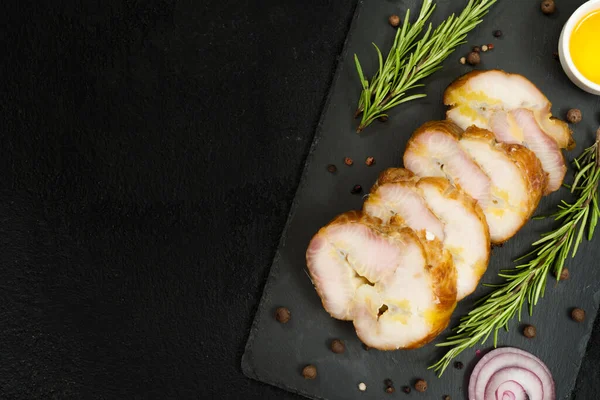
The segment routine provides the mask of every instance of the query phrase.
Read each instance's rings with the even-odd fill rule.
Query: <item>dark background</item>
[[[1,18],[0,80],[0,398],[183,399],[296,399],[293,395],[247,379],[241,373],[240,362],[247,336],[301,172],[357,1],[310,0],[200,1],[66,1],[6,1]],[[600,328],[598,324],[579,380],[580,399],[593,399],[600,388]]]

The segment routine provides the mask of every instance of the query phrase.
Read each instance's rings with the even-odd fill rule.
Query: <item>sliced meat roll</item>
[[[447,121],[432,121],[426,123],[416,130],[409,141],[403,158],[405,167],[420,177],[441,177],[449,179],[452,184],[469,195],[478,203],[486,217],[488,223],[491,240],[495,242],[500,237],[496,233],[503,229],[494,225],[493,215],[488,219],[488,213],[493,212],[487,207],[492,204],[491,192],[492,181],[459,144],[461,129],[451,122]]]
[[[326,310],[335,318],[353,321],[358,336],[366,345],[383,350],[418,347],[430,341],[446,327],[456,303],[456,273],[451,257],[438,239],[429,241],[409,228],[396,223],[382,224],[380,220],[354,211],[339,216],[320,230],[311,240],[306,255],[309,274]]]
[[[571,131],[565,122],[551,116],[551,104],[535,85],[522,76],[497,70],[489,71],[474,71],[460,78],[447,88],[444,95],[444,103],[451,107],[447,112],[447,117],[463,129],[473,126],[490,130],[495,134],[498,141],[524,145],[532,150],[540,160],[545,171],[548,175],[548,182],[544,194],[548,194],[560,188],[566,172],[566,164],[560,148],[572,149],[575,145]]]
[[[479,166],[491,180],[491,203],[486,204],[486,218],[490,226],[494,226],[494,231],[492,237],[492,242],[502,242],[513,236],[530,218],[539,203],[546,184],[546,175],[539,160],[531,150],[517,144],[498,143],[491,131],[470,127],[461,137],[459,144]]]
[[[473,71],[459,78],[448,87],[444,94],[444,104],[451,107],[447,113],[447,117],[464,129],[472,125],[487,129],[491,127],[489,123],[492,114],[496,111],[509,111],[519,109],[526,109],[532,111],[535,120],[541,130],[555,140],[560,148],[572,149],[575,145],[571,130],[565,122],[553,117],[551,113],[551,103],[537,87],[522,75],[510,74],[500,70],[488,70],[486,71]]]
[[[480,279],[486,270],[490,253],[490,241],[487,223],[481,210],[470,197],[451,186],[445,178],[419,178],[406,169],[388,169],[381,174],[364,205],[364,212],[388,222],[400,218],[410,227],[430,239],[437,238],[442,240],[446,249],[450,252],[457,272],[457,299],[461,300],[474,291]]]
[[[540,164],[534,155],[521,145],[497,145],[491,132],[475,128],[462,138],[457,134],[453,124],[445,121],[426,124],[415,132],[409,142],[404,157],[405,166],[419,176],[444,176],[476,200],[485,215],[489,227],[491,242],[502,243],[514,235],[529,218],[537,205],[545,184],[545,177]]]

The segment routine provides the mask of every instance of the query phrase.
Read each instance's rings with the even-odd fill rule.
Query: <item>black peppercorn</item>
[[[567,120],[571,123],[575,124],[580,122],[582,119],[582,114],[580,110],[578,109],[570,109],[567,113]]]
[[[536,335],[536,328],[532,325],[528,325],[524,328],[523,332],[524,336],[528,338],[534,338]]]
[[[389,21],[390,25],[394,27],[398,27],[400,24],[400,18],[399,16],[394,14],[389,17]]]
[[[549,15],[554,13],[556,9],[555,1],[553,0],[543,0],[541,3],[541,9],[544,14]]]
[[[479,53],[475,52],[472,52],[468,54],[467,58],[467,62],[471,65],[476,65],[480,63],[481,59]]]
[[[474,46],[472,49],[473,52],[479,53],[481,51],[481,47],[477,46]]]
[[[427,383],[425,380],[421,379],[420,379],[416,381],[414,386],[415,388],[418,392],[425,392],[427,389]]]
[[[287,323],[290,319],[291,318],[291,314],[289,310],[284,307],[280,307],[276,309],[275,317],[277,321],[283,324]]]
[[[403,390],[404,393],[409,394],[411,392],[411,388],[408,386],[404,386],[402,390]]]
[[[337,167],[333,164],[331,164],[327,166],[327,171],[331,173],[333,173],[337,172]]]
[[[317,376],[317,370],[315,366],[313,365],[308,365],[303,368],[302,373],[303,377],[306,379],[312,380],[316,378]]]
[[[358,194],[362,193],[362,186],[360,185],[354,185],[354,186],[351,191],[352,194]]]
[[[462,362],[458,361],[454,363],[455,368],[459,370],[463,369],[464,366]]]
[[[579,322],[583,322],[585,319],[585,311],[579,308],[574,308],[571,313],[571,317],[574,321]]]
[[[559,279],[560,280],[566,280],[570,278],[570,273],[568,269],[567,268],[563,268],[560,274]],[[554,271],[553,274],[553,276],[557,277],[556,271]]]
[[[497,38],[503,37],[502,36],[503,34],[501,30],[496,30],[493,32],[493,36]]]
[[[345,347],[344,343],[340,340],[338,339],[334,339],[331,343],[331,351],[337,354],[341,354],[345,352]]]

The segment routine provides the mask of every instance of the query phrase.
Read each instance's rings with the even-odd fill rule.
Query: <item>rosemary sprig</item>
[[[519,322],[523,306],[527,301],[530,315],[539,298],[544,295],[548,273],[552,268],[558,280],[569,254],[574,257],[582,240],[587,226],[587,239],[591,241],[600,213],[598,206],[598,188],[600,177],[600,128],[596,135],[596,141],[574,160],[575,168],[575,176],[573,184],[568,186],[576,199],[572,204],[563,200],[558,206],[558,211],[550,216],[557,221],[562,221],[562,225],[551,232],[543,234],[540,239],[532,244],[534,250],[516,261],[529,260],[512,269],[502,271],[499,275],[505,281],[498,285],[485,285],[496,289],[493,292],[476,303],[477,307],[463,317],[455,331],[457,333],[436,346],[452,347],[439,361],[430,367],[441,376],[452,360],[463,351],[479,343],[484,344],[493,333],[494,347],[497,347],[498,333],[501,328],[508,330],[508,323],[518,313]]]
[[[476,27],[488,10],[497,0],[470,0],[465,8],[458,17],[453,14],[432,31],[432,24],[430,23],[424,35],[417,39],[435,8],[434,0],[424,0],[418,18],[412,25],[409,20],[411,10],[407,10],[402,27],[397,31],[394,42],[384,63],[380,49],[373,43],[378,56],[379,68],[370,81],[366,79],[356,53],[355,58],[356,67],[363,88],[359,100],[356,117],[363,114],[357,132],[361,131],[379,117],[387,117],[386,111],[397,105],[426,96],[424,93],[407,96],[409,90],[424,86],[420,81],[442,68],[441,64],[459,45],[464,43],[467,33]]]

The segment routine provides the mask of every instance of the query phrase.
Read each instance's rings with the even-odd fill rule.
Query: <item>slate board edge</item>
[[[242,372],[246,377],[256,380],[278,387],[284,390],[300,394],[308,398],[322,400],[323,398],[319,397],[299,391],[293,391],[282,384],[265,379],[260,378],[256,373],[252,364],[251,356],[254,339],[254,333],[257,331],[260,324],[260,312],[265,302],[269,287],[273,281],[272,276],[275,276],[278,272],[275,267],[280,256],[280,250],[285,243],[289,226],[294,216],[297,205],[297,193],[306,185],[307,177],[307,167],[311,162],[315,150],[323,133],[322,130],[323,121],[330,106],[331,99],[337,82],[340,78],[342,70],[341,66],[346,57],[348,50],[348,45],[354,33],[357,21],[362,11],[364,4],[364,0],[359,0],[357,4],[340,55],[337,59],[336,69],[316,128],[314,137],[306,160],[303,167],[302,175],[291,206],[285,226],[282,232],[275,256],[271,265],[269,273],[250,331],[241,363]]]

